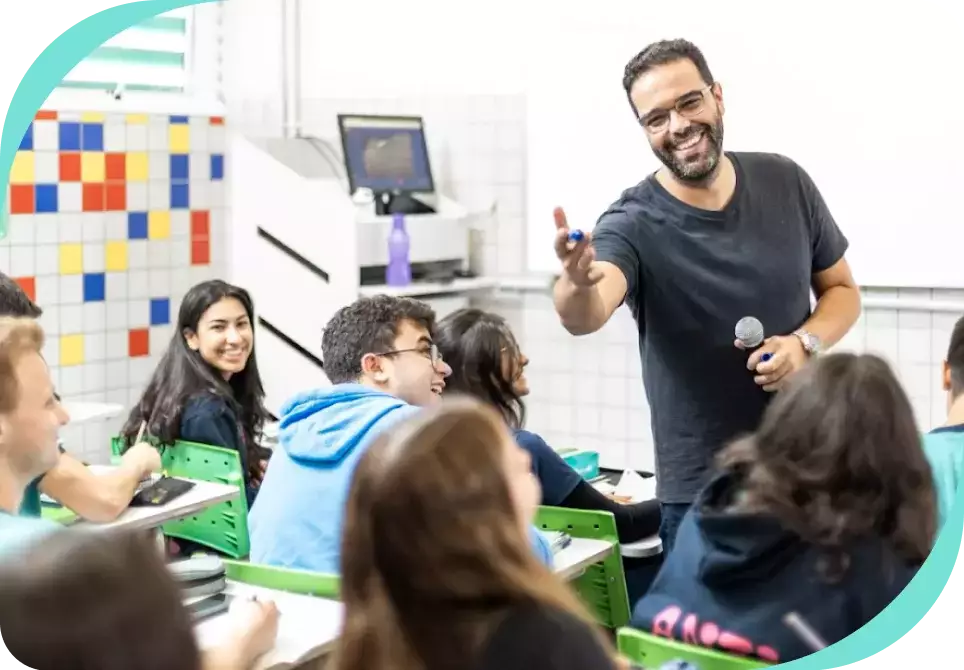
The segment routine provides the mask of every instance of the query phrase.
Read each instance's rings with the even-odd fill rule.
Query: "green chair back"
[[[757,670],[772,665],[762,660],[726,654],[718,651],[687,644],[652,635],[635,629],[623,628],[618,631],[617,642],[619,652],[630,661],[643,667],[656,669],[666,663],[677,660],[686,661],[700,670]]]
[[[339,600],[340,582],[339,576],[250,563],[242,561],[223,559],[228,579],[247,584],[292,593],[320,597],[332,600]]]
[[[187,518],[162,525],[164,535],[191,541],[210,548],[232,558],[244,558],[250,553],[250,543],[247,520],[248,510],[244,477],[239,454],[234,450],[185,441],[176,441],[173,445],[165,446],[162,451],[162,466],[166,474],[171,476],[236,486],[239,490],[239,498],[206,508]],[[121,454],[124,444],[120,437],[114,437],[111,444],[113,455],[118,458]]]
[[[614,544],[614,550],[603,562],[588,567],[583,574],[571,582],[585,603],[595,614],[600,624],[610,629],[615,630],[627,624],[630,617],[630,608],[615,519],[613,513],[602,511],[579,510],[544,506],[539,508],[535,525],[544,530],[565,532],[573,537],[608,540]]]

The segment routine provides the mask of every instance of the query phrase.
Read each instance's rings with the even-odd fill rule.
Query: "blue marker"
[[[577,229],[570,232],[568,238],[570,242],[577,243],[581,241],[586,237],[583,231]]]
[[[761,362],[767,362],[772,359],[773,355],[770,353],[764,353],[761,357]]]

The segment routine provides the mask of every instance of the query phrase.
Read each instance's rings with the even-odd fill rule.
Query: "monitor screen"
[[[377,192],[389,191],[410,192],[434,192],[434,186],[425,139],[423,123],[421,117],[407,117],[339,115],[339,125],[351,192],[361,188],[369,188]]]

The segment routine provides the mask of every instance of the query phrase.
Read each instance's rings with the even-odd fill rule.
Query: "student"
[[[333,670],[439,670],[458,667],[470,670],[576,670],[616,668],[613,651],[569,589],[532,556],[525,538],[540,497],[538,481],[532,476],[528,453],[518,447],[500,416],[474,399],[447,400],[379,437],[362,458],[354,474],[347,503],[343,546],[341,596],[345,606],[345,627],[334,653]]]
[[[434,341],[435,314],[427,304],[408,298],[378,296],[359,300],[335,313],[323,333],[322,350],[325,373],[333,386],[306,391],[287,401],[281,411],[279,444],[249,520],[252,562],[333,574],[338,572],[343,510],[352,473],[365,450],[380,433],[439,400],[451,370],[440,356]],[[548,551],[542,534],[533,533],[537,549],[548,562]]]
[[[38,323],[31,319],[15,319],[3,316],[0,320],[0,555],[17,551],[60,527],[43,519],[18,515],[24,493],[30,483],[54,467],[58,461],[58,431],[70,419],[54,393],[47,366],[41,354],[44,340],[43,332]],[[8,635],[4,628],[4,641]]]
[[[942,528],[957,498],[959,482],[964,481],[964,316],[954,326],[942,374],[943,389],[947,392],[947,422],[924,436],[924,451],[932,467],[938,508],[938,530]]]
[[[203,653],[199,650],[190,616],[183,605],[180,591],[149,538],[141,533],[88,533],[66,530],[50,536],[29,550],[22,560],[11,560],[0,565],[0,627],[7,650],[22,664],[35,670],[233,670],[248,670],[256,659],[275,645],[279,616],[276,606],[269,602],[239,602],[228,616],[236,619],[224,643]]]
[[[52,467],[31,483],[24,492],[20,513],[26,516],[39,517],[41,513],[41,491],[85,519],[96,522],[107,522],[116,519],[128,506],[140,482],[151,473],[160,469],[161,465],[157,450],[146,444],[138,444],[131,448],[112,472],[96,475],[82,462],[60,449],[60,455]],[[12,317],[38,319],[42,316],[42,311],[13,279],[0,272],[0,317]]]
[[[182,440],[231,449],[238,452],[245,478],[248,505],[252,505],[266,466],[258,442],[267,412],[263,406],[264,393],[254,350],[253,304],[248,291],[219,280],[209,280],[190,289],[181,303],[175,333],[140,400],[132,410],[121,434],[128,445],[134,440],[144,424],[146,428],[145,434],[158,439],[163,445]]]
[[[541,504],[568,508],[609,511],[614,514],[621,542],[631,542],[657,534],[660,522],[658,502],[654,500],[632,505],[622,505],[601,493],[585,480],[570,466],[537,434],[524,430],[525,410],[523,399],[530,392],[524,370],[528,362],[504,319],[496,314],[470,308],[456,311],[441,320],[438,328],[437,341],[440,352],[452,369],[452,374],[447,380],[448,391],[466,394],[481,400],[496,409],[513,432],[517,443],[529,453],[535,474],[539,479],[542,490]]]
[[[923,453],[911,406],[897,379],[884,361],[871,355],[832,354],[797,372],[790,384],[773,398],[755,435],[731,445],[720,454],[719,471],[683,519],[677,539],[649,593],[636,605],[632,625],[657,635],[780,663],[803,657],[812,651],[782,621],[787,613],[799,614],[830,645],[848,636],[879,614],[908,584],[929,553],[934,538],[936,517],[931,472]]]

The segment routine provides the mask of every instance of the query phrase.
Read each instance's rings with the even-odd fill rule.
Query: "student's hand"
[[[240,652],[243,667],[248,667],[253,664],[254,660],[266,653],[274,647],[277,638],[280,615],[276,605],[270,601],[251,601],[236,601],[231,610],[231,615],[235,620],[237,628],[236,639],[237,648]]]
[[[159,452],[156,448],[149,444],[142,442],[136,444],[126,451],[121,460],[122,465],[130,467],[139,472],[142,477],[155,472],[160,472],[162,468],[161,458]]]
[[[809,357],[799,338],[794,335],[767,338],[762,345],[750,355],[747,364],[748,370],[757,372],[754,380],[758,385],[762,386],[764,391],[771,392],[778,391],[784,385],[791,375],[805,365]],[[767,353],[771,354],[771,358],[763,363],[762,358]]]
[[[570,230],[565,213],[561,208],[555,208],[554,213],[556,232],[554,245],[557,256],[562,264],[564,274],[575,285],[581,287],[590,287],[599,283],[603,277],[602,272],[592,270],[592,264],[595,259],[595,252],[591,245],[591,233],[586,233],[582,240],[574,244],[569,241]]]

